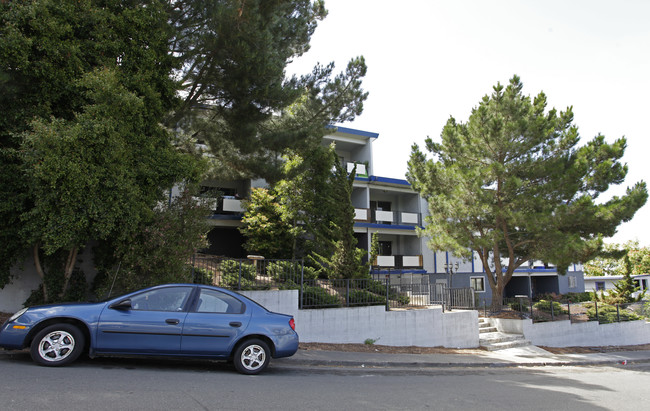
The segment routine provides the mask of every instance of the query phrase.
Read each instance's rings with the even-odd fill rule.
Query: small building
[[[604,292],[607,293],[615,288],[614,284],[623,279],[624,275],[610,275],[606,276],[584,276],[585,290],[586,291]],[[643,274],[641,275],[633,275],[632,277],[637,287],[640,287],[640,292],[647,291],[650,284],[650,274]]]

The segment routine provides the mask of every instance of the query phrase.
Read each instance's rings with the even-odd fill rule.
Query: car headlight
[[[11,322],[17,319],[26,312],[28,308],[24,308],[14,314],[9,318],[7,322]]]

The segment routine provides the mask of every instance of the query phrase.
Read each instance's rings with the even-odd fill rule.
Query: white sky
[[[543,0],[537,1],[481,0],[325,0],[329,15],[319,25],[311,41],[312,49],[289,68],[294,73],[308,73],[316,62],[327,63],[335,60],[337,70],[343,70],[352,57],[363,55],[369,68],[363,86],[370,94],[361,117],[342,126],[380,133],[374,145],[374,174],[385,177],[404,178],[412,143],[418,143],[423,149],[426,136],[438,138],[449,116],[465,122],[482,97],[492,92],[492,86],[499,82],[505,85],[514,73],[521,77],[525,94],[533,96],[544,90],[550,106],[562,110],[573,105],[575,122],[584,143],[600,132],[611,142],[623,135],[628,139],[628,147],[623,161],[630,165],[626,182],[607,193],[619,194],[639,180],[649,181],[648,126],[650,83],[650,1]],[[619,242],[637,239],[644,245],[650,245],[650,204],[638,211],[633,221],[621,226],[612,241]]]

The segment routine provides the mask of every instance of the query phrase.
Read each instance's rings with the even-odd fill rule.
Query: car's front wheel
[[[250,339],[239,345],[235,351],[233,358],[234,364],[237,371],[243,374],[251,375],[258,374],[266,368],[270,360],[270,351],[268,346],[264,341],[257,339]]]
[[[74,325],[61,323],[49,326],[37,333],[32,341],[30,348],[30,353],[33,361],[40,365],[49,366],[61,366],[66,365],[76,360],[84,349],[85,341],[83,333]]]

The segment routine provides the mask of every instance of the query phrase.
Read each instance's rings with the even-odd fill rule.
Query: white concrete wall
[[[249,291],[241,293],[262,304],[271,311],[294,315],[301,342],[345,343],[362,343],[367,339],[375,339],[377,344],[393,346],[408,346],[468,348],[478,347],[478,311],[456,311],[443,313],[441,308],[385,311],[385,307],[381,306],[323,309],[298,310],[298,290],[283,291]]]
[[[594,321],[579,323],[572,323],[568,320],[551,322],[533,323],[531,319],[523,320],[490,319],[500,332],[522,333],[533,345],[557,347],[584,346],[588,347],[599,346],[612,346],[650,344],[650,323],[643,320],[606,324],[599,324]]]
[[[0,312],[13,313],[23,308],[23,304],[31,294],[32,291],[37,289],[41,282],[35,268],[33,259],[30,255],[26,260],[11,268],[12,279],[10,283],[0,290]],[[88,246],[78,254],[77,265],[85,274],[87,283],[90,284],[96,273],[93,263],[92,246]]]

